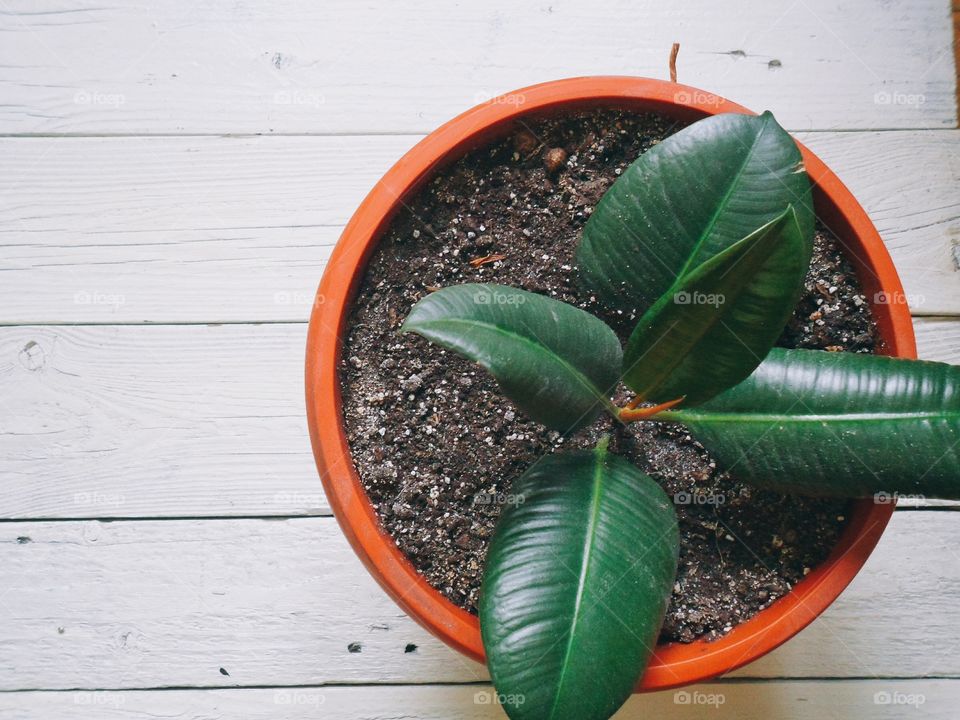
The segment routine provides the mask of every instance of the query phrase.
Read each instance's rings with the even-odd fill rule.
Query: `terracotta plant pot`
[[[306,395],[311,441],[326,495],[348,540],[374,577],[407,613],[447,644],[474,659],[484,660],[477,618],[447,600],[424,580],[381,527],[355,470],[344,430],[337,364],[351,304],[365,271],[366,263],[398,209],[437,171],[462,157],[466,152],[510,134],[517,119],[530,115],[549,115],[598,106],[617,106],[691,121],[722,112],[755,113],[702,90],[658,80],[627,77],[589,77],[556,81],[525,88],[474,107],[431,133],[397,162],[374,187],[352,217],[327,264],[310,322],[306,358]],[[797,584],[793,591],[716,641],[660,645],[637,689],[643,691],[662,689],[710,679],[758,659],[800,631],[831,604],[854,577],[875,546],[895,507],[862,500],[855,502],[848,523],[831,555]],[[891,260],[872,222],[846,187],[812,152],[800,145],[813,184],[817,214],[842,242],[868,298],[903,298],[902,287]],[[888,354],[915,358],[915,341],[907,304],[889,301],[872,305]]]

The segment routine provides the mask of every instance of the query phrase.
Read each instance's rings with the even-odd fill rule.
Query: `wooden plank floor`
[[[759,110],[769,109],[838,172],[870,213],[899,268],[915,320],[921,356],[960,364],[960,156],[951,4],[946,0],[746,2],[734,12],[715,2],[660,3],[644,0],[473,3],[256,0],[238,3],[130,0],[108,8],[89,1],[6,0],[0,11],[0,435],[0,720],[207,718],[480,720],[501,717],[483,669],[435,641],[385,597],[349,550],[323,496],[310,453],[302,399],[303,348],[313,292],[344,223],[375,180],[427,131],[481,99],[531,83],[572,75],[625,74],[665,77],[670,43],[680,41],[679,78]],[[899,509],[873,557],[842,598],[798,637],[761,660],[709,685],[633,698],[616,718],[955,718],[960,694],[960,637],[955,610],[960,588],[960,517],[957,503],[919,502]]]

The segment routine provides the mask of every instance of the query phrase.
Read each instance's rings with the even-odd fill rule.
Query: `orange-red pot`
[[[344,431],[337,366],[350,306],[369,258],[395,213],[431,176],[472,149],[511,133],[517,119],[532,115],[556,114],[594,106],[619,106],[689,120],[724,112],[754,113],[713,94],[670,82],[632,77],[586,77],[544,83],[495,98],[465,112],[427,136],[397,162],[369,193],[348,223],[326,267],[310,322],[306,361],[306,398],[312,446],[326,495],[348,539],[373,576],[407,613],[447,644],[477,660],[484,659],[477,618],[451,603],[431,587],[418,573],[381,527],[357,476]],[[757,659],[796,634],[820,614],[838,597],[867,559],[893,512],[893,505],[863,500],[855,502],[848,523],[831,555],[783,597],[717,641],[661,645],[637,688],[643,692],[711,679]],[[808,173],[815,185],[816,213],[839,238],[857,267],[860,281],[868,298],[886,298],[886,302],[874,302],[873,310],[889,354],[915,358],[915,343],[912,325],[897,273],[878,233],[860,205],[838,178],[810,151],[801,145]]]

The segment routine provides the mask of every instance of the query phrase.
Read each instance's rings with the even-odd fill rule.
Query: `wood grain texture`
[[[0,138],[0,155],[6,159],[7,187],[0,205],[0,323],[306,321],[327,258],[346,220],[384,171],[417,140],[417,136],[366,136],[362,137],[184,138]],[[960,131],[803,133],[798,136],[833,167],[873,217],[899,268],[913,311],[924,314],[960,314],[957,243],[960,239]]]
[[[442,645],[414,623],[378,588],[352,552],[332,517],[281,520],[159,521],[111,522],[89,521],[0,523],[4,587],[0,602],[5,641],[0,646],[0,690],[102,688],[215,687],[368,683],[475,682],[486,679],[485,669]],[[803,633],[770,655],[733,674],[739,678],[899,677],[960,677],[960,630],[952,614],[953,600],[960,591],[960,524],[953,512],[897,512],[873,557],[836,604]]]
[[[426,685],[391,687],[324,687],[216,690],[24,692],[0,695],[0,720],[151,720],[175,717],[181,720],[209,720],[213,718],[243,718],[247,720],[314,720],[319,717],[340,720],[498,720],[506,717],[493,701],[494,694],[490,685]],[[632,697],[613,720],[675,719],[701,717],[722,720],[814,720],[868,717],[874,720],[901,720],[913,716],[941,720],[953,720],[960,681],[956,680],[819,680],[780,682],[709,683],[679,690]]]
[[[312,458],[304,414],[302,369],[306,325],[9,327],[0,328],[0,457],[0,518],[53,518],[328,515],[329,511]],[[960,320],[926,319],[916,322],[921,356],[960,364]]]
[[[914,319],[914,326],[917,339],[919,355],[924,359],[946,362],[953,364],[960,364],[960,323],[955,318],[945,317],[931,317]]]
[[[599,12],[589,3],[522,4],[505,0],[457,6],[454,13],[442,2],[356,4],[347,0],[270,2],[259,0],[225,8],[217,3],[139,2],[106,8],[87,0],[64,10],[56,3],[16,0],[4,13],[0,25],[5,41],[0,48],[6,94],[0,110],[0,133],[296,133],[423,132],[489,96],[559,77],[598,74],[627,74],[666,78],[671,42],[680,41],[679,79],[758,109],[773,109],[791,129],[956,127],[949,3],[945,0],[899,0],[864,9],[825,1],[753,3],[734,15],[717,3],[670,4],[616,0]]]
[[[798,133],[799,139],[810,146],[839,176],[867,211],[888,248],[904,286],[905,299],[914,315],[954,315],[960,313],[960,193],[960,132],[945,133],[874,133],[858,135],[854,141],[849,133]]]
[[[306,325],[238,326],[169,326],[29,327],[0,329],[0,429],[0,513],[4,517],[65,517],[269,515],[329,513],[312,457],[307,431],[303,395],[303,365]]]
[[[11,301],[0,314],[0,320],[38,322],[165,322],[306,320],[329,252],[353,209],[386,169],[416,141],[417,137],[234,138],[0,139],[0,154],[14,170],[0,208],[0,264],[3,280],[0,302]]]

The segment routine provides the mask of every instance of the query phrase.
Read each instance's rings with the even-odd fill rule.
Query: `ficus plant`
[[[800,296],[812,253],[815,220],[809,180],[798,147],[769,112],[757,117],[724,113],[696,122],[643,153],[606,192],[585,226],[575,259],[584,287],[610,309],[638,319],[624,348],[609,325],[581,308],[519,289],[485,283],[446,287],[424,297],[411,309],[402,328],[477,362],[496,379],[503,393],[531,418],[563,434],[580,430],[606,412],[620,422],[651,421],[683,424],[722,465],[747,482],[791,493],[865,498],[885,491],[960,499],[960,369],[944,364],[847,353],[773,349]],[[492,680],[502,696],[524,700],[503,707],[514,720],[605,719],[617,711],[641,676],[655,647],[677,570],[679,539],[674,505],[655,481],[610,451],[605,439],[591,452],[550,454],[512,483],[518,500],[504,509],[488,550],[479,608],[482,639]],[[610,401],[621,381],[636,394],[624,407]]]

